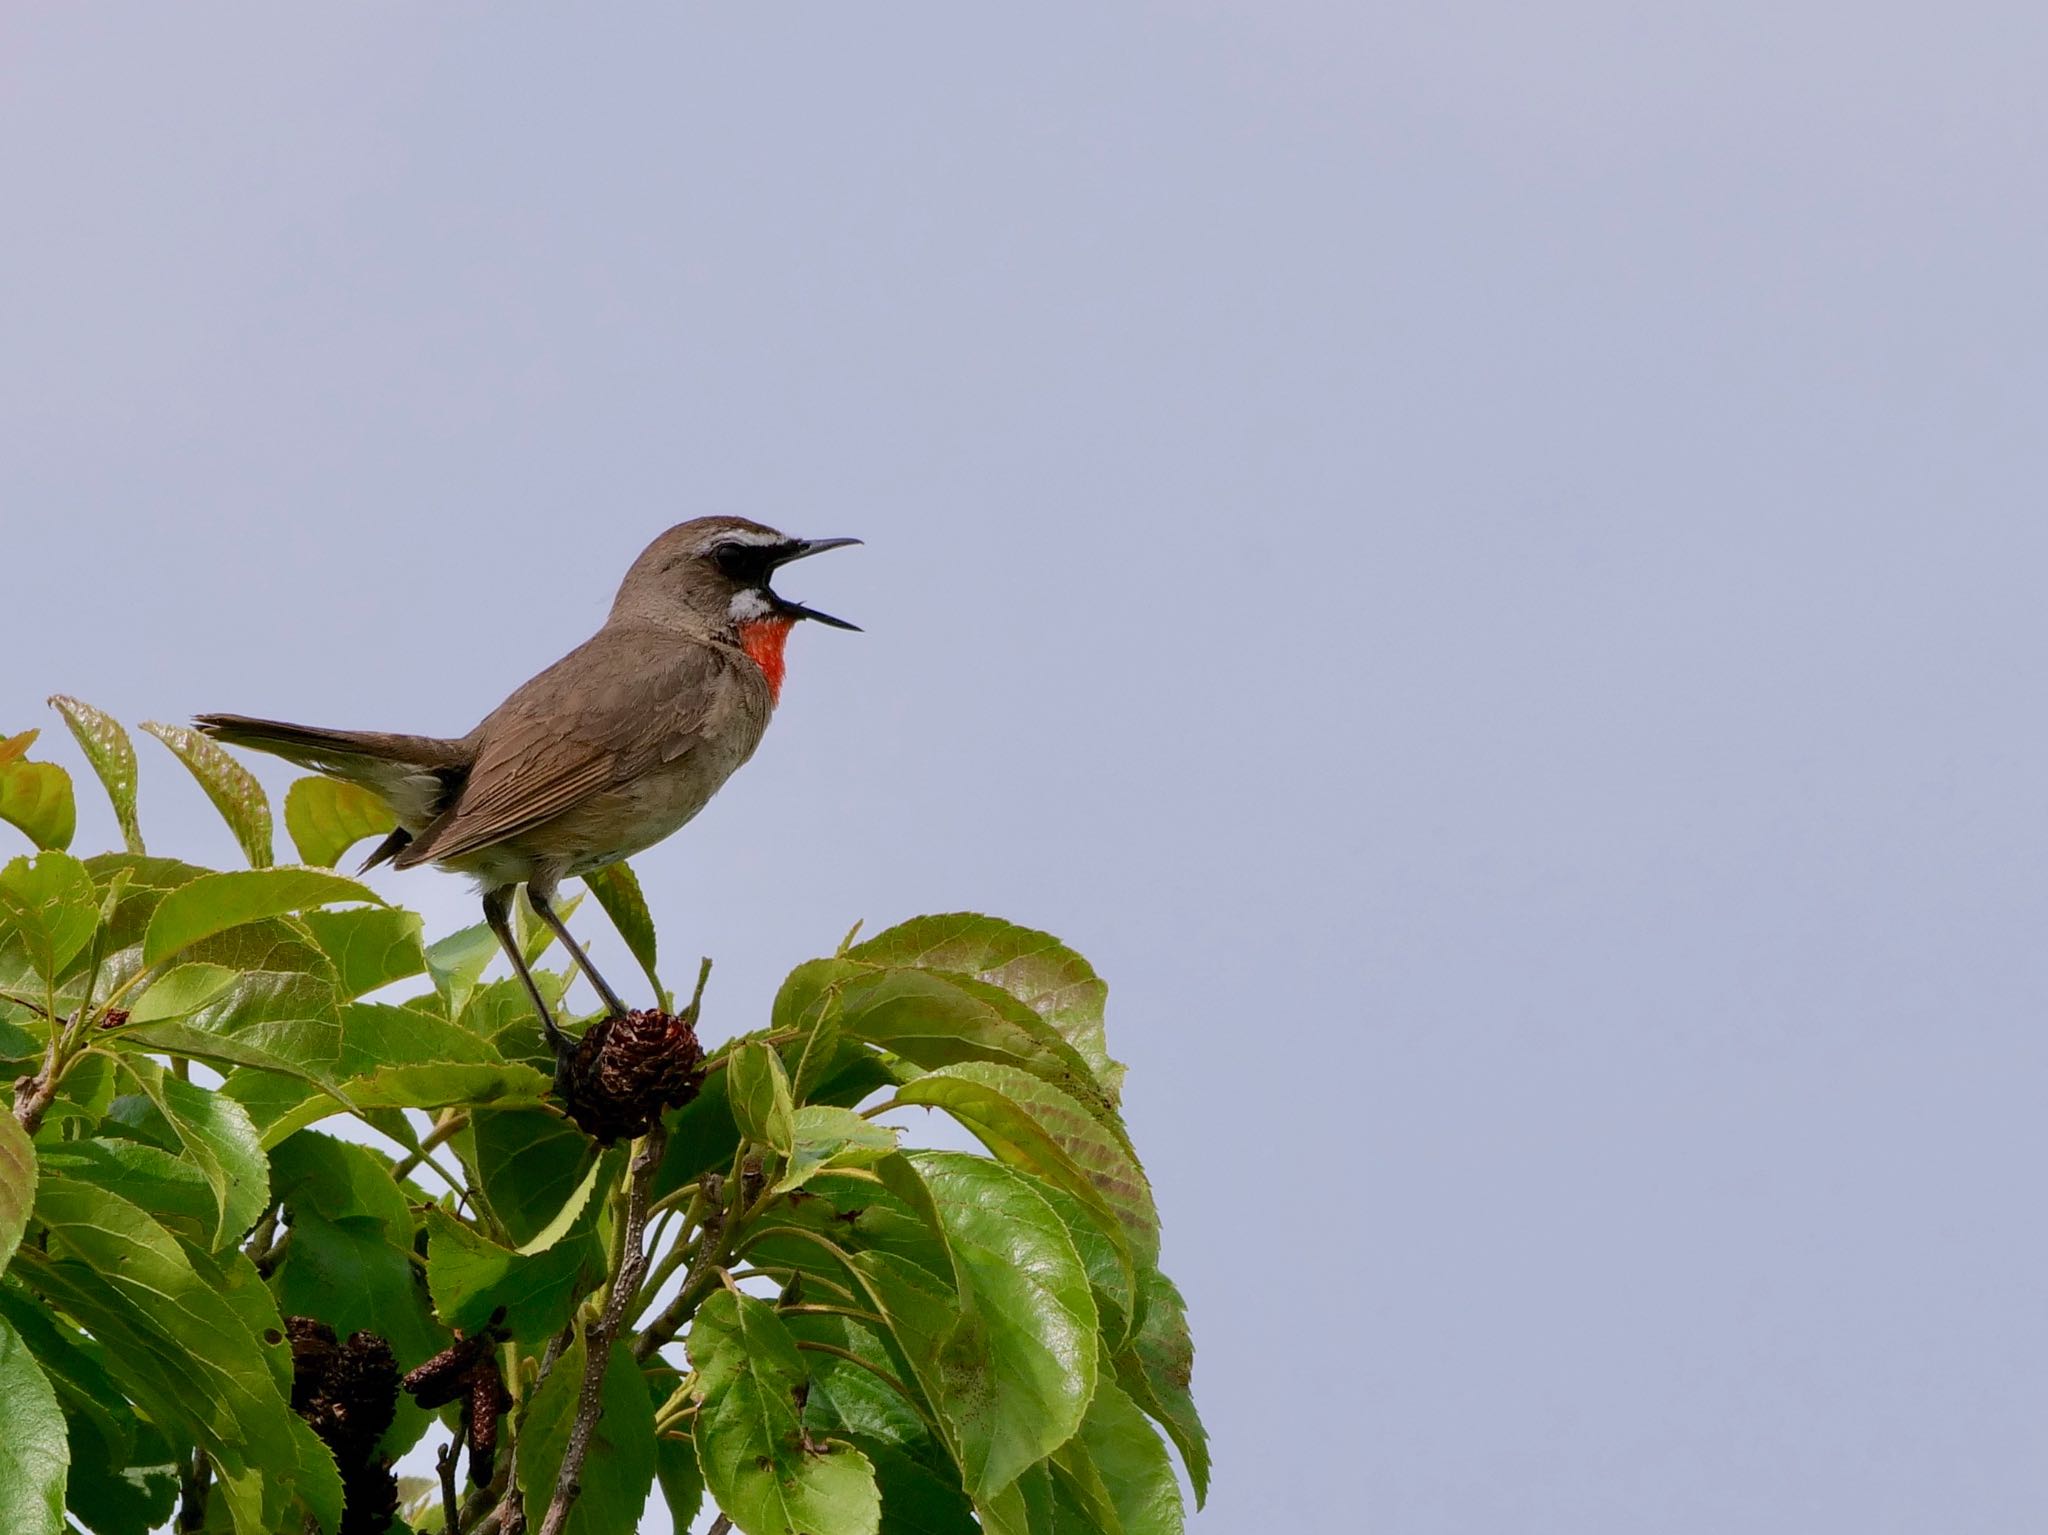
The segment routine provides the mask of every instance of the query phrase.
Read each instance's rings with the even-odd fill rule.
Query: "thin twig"
[[[459,1497],[456,1484],[455,1471],[459,1452],[456,1445],[452,1442],[438,1449],[436,1464],[443,1497],[445,1535],[460,1535],[462,1522]]]
[[[603,1310],[585,1332],[586,1357],[577,1410],[540,1535],[560,1535],[581,1489],[580,1476],[602,1409],[602,1390],[610,1359],[611,1348],[648,1268],[644,1239],[651,1184],[665,1147],[666,1128],[658,1121],[641,1141],[631,1165],[622,1257]]]
[[[432,1127],[427,1136],[422,1139],[418,1147],[394,1164],[391,1175],[395,1181],[402,1181],[435,1148],[463,1129],[468,1124],[468,1114],[458,1111],[451,1111]]]
[[[721,1513],[708,1530],[707,1535],[728,1535],[733,1528],[732,1521],[728,1515]]]
[[[678,1293],[653,1322],[644,1327],[632,1346],[635,1359],[643,1362],[671,1340],[694,1311],[703,1284],[723,1258],[728,1218],[722,1202],[728,1179],[714,1172],[703,1177],[703,1209],[697,1248]]]

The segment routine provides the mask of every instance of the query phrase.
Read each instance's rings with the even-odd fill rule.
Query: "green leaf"
[[[151,917],[143,945],[143,964],[152,966],[214,935],[261,920],[338,902],[363,902],[382,907],[383,898],[357,881],[322,871],[286,868],[258,868],[252,870],[203,875],[166,894]]]
[[[1093,1114],[1058,1088],[1021,1068],[988,1062],[967,1062],[943,1068],[898,1087],[898,1102],[943,1107],[982,1140],[997,1157],[1067,1189],[1108,1222],[1112,1231],[1121,1234],[1138,1266],[1156,1264],[1159,1241],[1158,1217],[1149,1183],[1136,1160]]]
[[[1124,1535],[1182,1535],[1185,1517],[1179,1488],[1164,1444],[1135,1404],[1111,1378],[1106,1358],[1100,1366],[1096,1391],[1077,1435],[1054,1454],[1055,1471],[1086,1491],[1087,1502],[1106,1509]]]
[[[269,1202],[269,1165],[258,1132],[243,1106],[224,1094],[208,1090],[164,1072],[153,1063],[126,1056],[120,1063],[168,1124],[183,1149],[214,1191],[218,1209],[217,1223],[206,1245],[217,1248],[247,1232]]]
[[[303,1066],[262,1046],[191,1027],[177,1020],[123,1028],[114,1039],[120,1048],[150,1050],[205,1063],[223,1071],[239,1067],[280,1074],[334,1092],[328,1084],[329,1073],[316,1066]],[[336,1102],[334,1112],[352,1111],[355,1105],[343,1099]]]
[[[253,775],[213,741],[188,728],[146,721],[141,728],[161,741],[187,767],[232,830],[253,868],[268,868],[273,862],[272,814],[266,794]]]
[[[654,1417],[645,1379],[623,1343],[613,1347],[602,1382],[602,1408],[580,1478],[581,1491],[566,1523],[566,1535],[613,1535],[638,1529],[654,1478]],[[532,1398],[519,1443],[518,1473],[531,1528],[538,1529],[556,1485],[581,1387],[587,1348],[581,1331]]]
[[[679,1430],[660,1434],[655,1443],[656,1472],[673,1531],[684,1532],[691,1528],[702,1506],[704,1487],[693,1439]]]
[[[506,1309],[504,1324],[517,1342],[539,1345],[561,1329],[573,1314],[578,1299],[603,1277],[604,1253],[591,1234],[597,1209],[594,1205],[574,1235],[530,1257],[495,1243],[436,1207],[429,1207],[425,1217],[428,1234],[427,1279],[436,1312],[445,1325],[470,1335],[486,1325],[499,1306]]]
[[[474,1162],[485,1198],[515,1243],[529,1243],[551,1223],[582,1181],[597,1154],[590,1140],[560,1115],[536,1110],[490,1110],[477,1112],[472,1119]]]
[[[286,828],[304,865],[332,869],[349,848],[366,837],[387,835],[397,825],[394,813],[382,798],[364,787],[323,776],[309,776],[295,780],[286,793],[284,816]]]
[[[1097,1303],[1100,1334],[1109,1347],[1119,1347],[1127,1340],[1139,1307],[1139,1279],[1130,1261],[1129,1245],[1111,1223],[1060,1184],[1034,1178],[1034,1186],[1059,1216],[1082,1259]]]
[[[831,1003],[817,1008],[807,1022],[806,1031],[799,1040],[783,1047],[783,1057],[789,1068],[793,1099],[799,1105],[811,1102],[816,1091],[834,1071],[841,1055],[842,1040],[836,996]]]
[[[139,1141],[106,1137],[60,1141],[40,1148],[40,1168],[45,1176],[63,1176],[104,1189],[141,1207],[169,1231],[202,1247],[212,1241],[219,1219],[218,1205],[212,1188],[194,1164],[164,1148]]]
[[[734,1119],[743,1136],[754,1143],[772,1147],[786,1157],[794,1150],[794,1106],[789,1082],[779,1057],[770,1047],[756,1040],[733,1047],[727,1058],[728,1091]]]
[[[228,930],[185,951],[189,962],[221,965],[235,972],[234,981],[179,1018],[120,1029],[109,1037],[118,1048],[147,1047],[230,1064],[251,1064],[331,1085],[343,1059],[343,1028],[336,1003],[332,963],[289,924],[273,919]]]
[[[11,1112],[0,1108],[0,1271],[4,1271],[25,1232],[29,1214],[34,1202],[37,1176],[35,1154],[32,1143]]]
[[[947,1427],[967,1491],[980,1502],[1001,1490],[1076,1432],[1096,1383],[1098,1317],[1084,1266],[1061,1220],[1028,1178],[982,1158],[948,1152],[918,1152],[887,1160],[877,1169],[893,1194],[928,1206],[953,1264],[952,1284],[891,1253],[856,1253],[854,1261]]]
[[[128,852],[139,855],[145,851],[137,814],[137,759],[128,732],[111,716],[75,698],[57,694],[47,700],[59,712],[108,793]]]
[[[51,1309],[17,1285],[0,1283],[0,1315],[17,1330],[51,1383],[67,1426],[72,1462],[67,1489],[67,1505],[80,1522],[101,1535],[141,1535],[168,1523],[176,1496],[177,1478],[169,1446],[155,1427],[139,1420],[103,1362],[104,1351],[97,1342],[56,1319]]]
[[[479,923],[446,936],[427,946],[425,954],[428,971],[445,1002],[450,1018],[459,1015],[467,1005],[485,968],[503,950],[487,924]]]
[[[86,949],[99,922],[99,900],[86,866],[62,851],[45,851],[32,858],[19,856],[0,868],[0,945],[19,944],[35,974],[53,983],[72,959]]]
[[[797,1402],[809,1378],[793,1338],[767,1302],[730,1290],[719,1290],[698,1307],[688,1339],[689,1359],[698,1373],[700,1406],[693,1430],[705,1482],[721,1509],[744,1535],[877,1535],[882,1507],[872,1465],[861,1451],[842,1440],[815,1441],[806,1431]]]
[[[1196,1411],[1190,1390],[1194,1351],[1182,1297],[1173,1283],[1155,1269],[1143,1276],[1145,1299],[1142,1323],[1136,1336],[1116,1356],[1116,1375],[1124,1390],[1152,1417],[1163,1426],[1179,1450],[1200,1507],[1205,1502],[1211,1472],[1206,1432]]]
[[[276,1197],[297,1209],[308,1209],[332,1221],[364,1216],[376,1222],[388,1242],[404,1251],[412,1249],[414,1224],[406,1192],[391,1178],[391,1160],[369,1147],[315,1132],[299,1132],[277,1146],[271,1153],[272,1181]]]
[[[135,1000],[130,1012],[130,1023],[147,1024],[185,1017],[205,1006],[236,982],[239,972],[226,966],[208,963],[189,963],[173,967],[145,987]]]
[[[62,767],[50,763],[29,761],[17,757],[0,762],[0,819],[18,827],[39,850],[61,850],[69,846],[75,831],[75,803],[71,779]],[[26,732],[31,741],[35,732]]]
[[[849,1439],[874,1464],[886,1529],[893,1535],[975,1535],[972,1510],[950,1452],[926,1418],[920,1400],[896,1389],[910,1381],[909,1372],[878,1331],[864,1322],[838,1315],[781,1313],[785,1323],[805,1354],[810,1386],[803,1413],[814,1435],[828,1431]]]
[[[774,1027],[803,1029],[820,1010],[837,1004],[842,1034],[879,1046],[927,1070],[978,1059],[1016,1066],[1047,1080],[1114,1127],[1114,1108],[1086,1060],[1047,1022],[1004,990],[968,977],[915,969],[876,969],[848,960],[820,960],[798,967],[786,981],[774,1004]]]
[[[97,855],[84,861],[102,899],[113,899],[112,914],[103,918],[101,941],[103,985],[110,987],[128,983],[141,969],[142,938],[152,912],[169,890],[210,871],[175,860],[121,853]]]
[[[385,906],[307,912],[299,919],[333,963],[337,977],[337,994],[344,1002],[356,999],[393,982],[422,974],[426,970],[421,917],[410,911]]]
[[[72,1466],[67,1491],[67,1506],[78,1522],[99,1535],[138,1535],[168,1527],[177,1502],[182,1467],[172,1459],[172,1449],[154,1425],[142,1425],[148,1447],[123,1455],[92,1424],[71,1419]]]
[[[280,1328],[273,1339],[252,1335],[235,1300],[222,1293],[219,1271],[200,1273],[188,1252],[142,1209],[110,1192],[51,1175],[39,1186],[35,1213],[49,1227],[53,1252],[24,1267],[23,1277],[73,1315],[107,1345],[110,1365],[159,1421],[178,1421],[194,1433],[231,1477],[259,1465],[276,1485],[279,1504],[295,1495],[329,1524],[339,1521],[340,1485],[331,1457],[308,1458],[277,1377],[280,1368],[289,1379],[289,1351]]]
[[[879,1125],[846,1108],[811,1104],[794,1113],[794,1148],[785,1172],[774,1187],[778,1194],[800,1187],[827,1168],[871,1165],[897,1149],[897,1135],[892,1128]]]
[[[662,1009],[672,1008],[671,997],[661,983],[657,970],[657,938],[654,922],[636,875],[627,863],[620,861],[583,875],[584,883],[608,916],[647,977]]]
[[[0,1527],[15,1535],[63,1535],[66,1483],[71,1458],[66,1427],[52,1386],[22,1340],[5,1321],[0,1321]]]
[[[1125,1069],[1108,1056],[1104,1028],[1105,985],[1086,960],[1050,935],[976,913],[954,913],[919,917],[897,925],[849,950],[847,957],[878,965],[920,968],[968,975],[1000,988],[1033,1009],[1076,1048],[1114,1103]]]

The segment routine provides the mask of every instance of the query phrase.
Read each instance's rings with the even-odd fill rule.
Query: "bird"
[[[739,516],[705,516],[681,523],[658,535],[628,568],[604,624],[590,639],[516,689],[467,735],[457,738],[320,728],[226,713],[199,714],[196,727],[225,744],[258,750],[370,790],[388,804],[398,824],[361,866],[436,867],[474,878],[487,922],[529,997],[562,1079],[576,1048],[548,1006],[514,938],[509,915],[519,888],[616,1018],[629,1009],[571,936],[553,903],[560,881],[604,868],[662,841],[691,820],[758,747],[781,694],[787,636],[802,619],[856,632],[859,626],[783,597],[770,586],[775,573],[793,561],[862,541],[851,538],[801,539]]]

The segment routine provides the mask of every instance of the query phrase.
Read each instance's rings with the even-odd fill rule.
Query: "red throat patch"
[[[742,649],[761,671],[770,689],[772,700],[778,702],[785,673],[784,645],[795,620],[787,616],[779,615],[747,621],[738,626]]]

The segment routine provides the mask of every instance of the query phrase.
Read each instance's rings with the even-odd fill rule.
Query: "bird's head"
[[[630,568],[612,608],[612,618],[685,628],[742,645],[778,691],[782,676],[782,644],[794,622],[805,619],[852,631],[858,626],[781,596],[770,584],[780,567],[809,555],[861,542],[853,538],[801,539],[740,517],[712,516],[681,523],[656,538]]]

